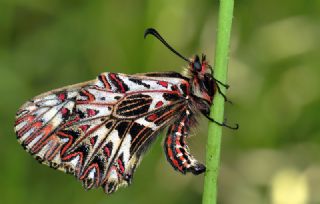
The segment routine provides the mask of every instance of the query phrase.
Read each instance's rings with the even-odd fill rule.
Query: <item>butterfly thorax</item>
[[[191,59],[187,70],[190,77],[191,95],[192,100],[192,104],[196,106],[196,109],[204,112],[208,112],[212,103],[214,95],[217,89],[216,87],[216,83],[212,75],[212,71],[213,71],[211,67],[206,60],[206,59],[205,55],[202,55],[202,59],[200,60],[199,56],[197,54],[195,57]]]

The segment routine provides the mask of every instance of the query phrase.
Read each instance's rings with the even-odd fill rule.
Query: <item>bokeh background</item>
[[[92,79],[102,72],[107,71],[129,73],[161,71],[180,71],[184,65],[183,61],[171,53],[153,38],[143,39],[143,33],[146,27],[156,27],[173,46],[187,56],[191,56],[196,53],[206,53],[213,63],[218,5],[218,1],[171,0],[155,1],[112,1],[94,0],[90,1],[60,0],[0,0],[0,140],[0,204],[29,203],[35,204],[66,203],[70,204],[129,203],[135,204],[152,203],[201,203],[203,188],[203,176],[182,175],[174,171],[166,161],[161,145],[163,133],[146,156],[137,171],[132,186],[107,197],[100,188],[86,192],[73,177],[39,164],[17,144],[13,130],[15,112],[25,101],[40,93],[59,87]],[[219,180],[219,204],[258,204],[262,203],[287,204],[320,203],[320,17],[320,0],[281,0],[257,1],[237,0],[235,6],[229,73],[229,88],[228,95],[235,105],[226,104],[226,116],[230,123],[237,122],[241,125],[238,131],[224,130],[222,149],[221,168]],[[201,128],[197,128],[189,141],[191,150],[200,161],[204,161],[207,120],[200,120]]]

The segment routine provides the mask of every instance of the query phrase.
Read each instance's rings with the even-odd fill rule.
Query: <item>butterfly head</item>
[[[190,80],[193,92],[195,96],[204,100],[210,105],[211,105],[216,89],[216,82],[212,75],[213,74],[213,70],[211,66],[209,65],[205,55],[202,55],[202,56],[201,60],[198,55],[196,55],[190,60],[188,68],[188,73],[191,77]]]

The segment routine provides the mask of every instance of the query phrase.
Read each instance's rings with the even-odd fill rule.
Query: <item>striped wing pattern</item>
[[[193,169],[201,167],[190,154],[181,135],[189,134],[187,128],[179,126],[182,122],[188,119],[186,113],[189,113],[186,97],[188,90],[188,81],[180,75],[173,73],[154,73],[143,75],[129,75],[110,73],[102,73],[97,79],[88,82],[59,89],[40,95],[29,101],[21,107],[16,116],[15,129],[19,143],[39,161],[52,167],[74,175],[77,179],[81,180],[86,190],[102,186],[106,193],[112,193],[120,187],[130,184],[135,170],[144,153],[161,130],[170,125],[167,138],[165,144],[165,148],[168,160],[174,168],[184,173]],[[170,143],[170,138],[177,142]]]

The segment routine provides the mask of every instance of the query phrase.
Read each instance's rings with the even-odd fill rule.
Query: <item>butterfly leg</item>
[[[189,133],[190,127],[190,114],[189,116],[190,111],[186,110],[182,115],[179,120],[175,121],[168,129],[167,136],[165,140],[164,147],[167,159],[174,169],[179,171],[184,174],[187,172],[191,172],[196,175],[200,174],[205,172],[205,166],[197,161],[194,157],[190,154],[189,149],[186,143],[186,139]]]
[[[232,104],[232,100],[231,102],[222,91],[218,84],[217,83],[217,87],[216,85],[219,94],[224,98],[224,101],[229,103]]]

